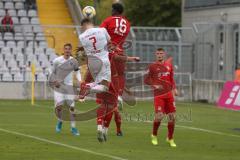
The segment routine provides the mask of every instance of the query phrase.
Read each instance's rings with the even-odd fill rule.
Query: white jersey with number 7
[[[88,58],[88,67],[96,83],[103,81],[101,80],[105,80],[109,82],[111,81],[111,71],[109,57],[109,53],[107,47],[108,42],[110,41],[110,37],[105,28],[91,28],[89,29],[88,29],[83,33],[79,36],[82,47],[83,47]],[[100,65],[97,60],[93,58],[94,57],[101,61]]]
[[[87,56],[95,56],[104,61],[107,59],[108,59],[108,55],[109,53],[107,49],[107,45],[110,40],[110,37],[108,33],[105,28],[91,28],[89,29],[88,29],[79,36],[81,43],[81,44],[84,49]]]

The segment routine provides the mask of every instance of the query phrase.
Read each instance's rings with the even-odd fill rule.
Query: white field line
[[[240,135],[230,134],[222,132],[211,130],[200,128],[192,127],[188,126],[176,125],[176,127],[188,129],[198,131],[209,133],[220,135],[225,136],[233,137],[240,138]]]
[[[105,157],[110,159],[119,160],[127,160],[127,159],[111,155],[97,152],[93,151],[83,148],[70,145],[62,143],[55,141],[50,140],[43,138],[22,133],[13,131],[0,128],[0,131],[11,134],[20,136],[36,140],[47,143],[56,145],[71,149],[80,151],[88,153],[94,155]]]
[[[175,125],[176,127],[181,128],[192,130],[196,131],[200,131],[202,132],[214,134],[219,135],[225,136],[232,137],[240,138],[240,135],[230,134],[222,132],[211,130],[200,128],[187,126],[179,125]],[[152,121],[143,121],[146,123],[152,123]],[[162,125],[166,126],[168,125],[164,123]]]

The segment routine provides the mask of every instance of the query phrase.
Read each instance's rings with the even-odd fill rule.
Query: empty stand
[[[48,47],[44,33],[41,25],[39,19],[37,10],[31,9],[27,10],[25,7],[25,0],[0,0],[0,22],[5,15],[7,10],[12,19],[14,24],[14,32],[10,32],[0,33],[0,81],[15,81],[20,82],[24,80],[31,81],[31,73],[30,66],[33,62],[36,66],[36,71],[35,79],[38,81],[47,81],[47,69],[51,67],[52,60],[57,57],[54,49]],[[23,73],[24,69],[26,71],[25,78],[23,77]]]

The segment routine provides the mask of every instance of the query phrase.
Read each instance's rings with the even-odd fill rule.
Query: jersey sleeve
[[[79,35],[79,46],[82,47],[83,46],[82,42],[83,40],[81,35]]]
[[[74,73],[76,73],[76,77],[79,82],[82,80],[81,75],[80,68],[79,70]]]
[[[52,66],[50,70],[49,69],[50,74],[54,72],[55,72],[56,68],[57,68],[58,62],[57,58],[55,58],[52,62]]]
[[[106,29],[104,28],[103,27],[103,31],[106,37],[108,42],[112,39],[111,38]]]

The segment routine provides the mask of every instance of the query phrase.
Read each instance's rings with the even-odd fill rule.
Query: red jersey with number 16
[[[110,16],[104,20],[100,26],[100,27],[104,27],[107,31],[111,38],[112,43],[113,43],[119,47],[121,49],[122,49],[122,45],[127,37],[129,33],[130,29],[130,23],[125,17],[121,16]]]

